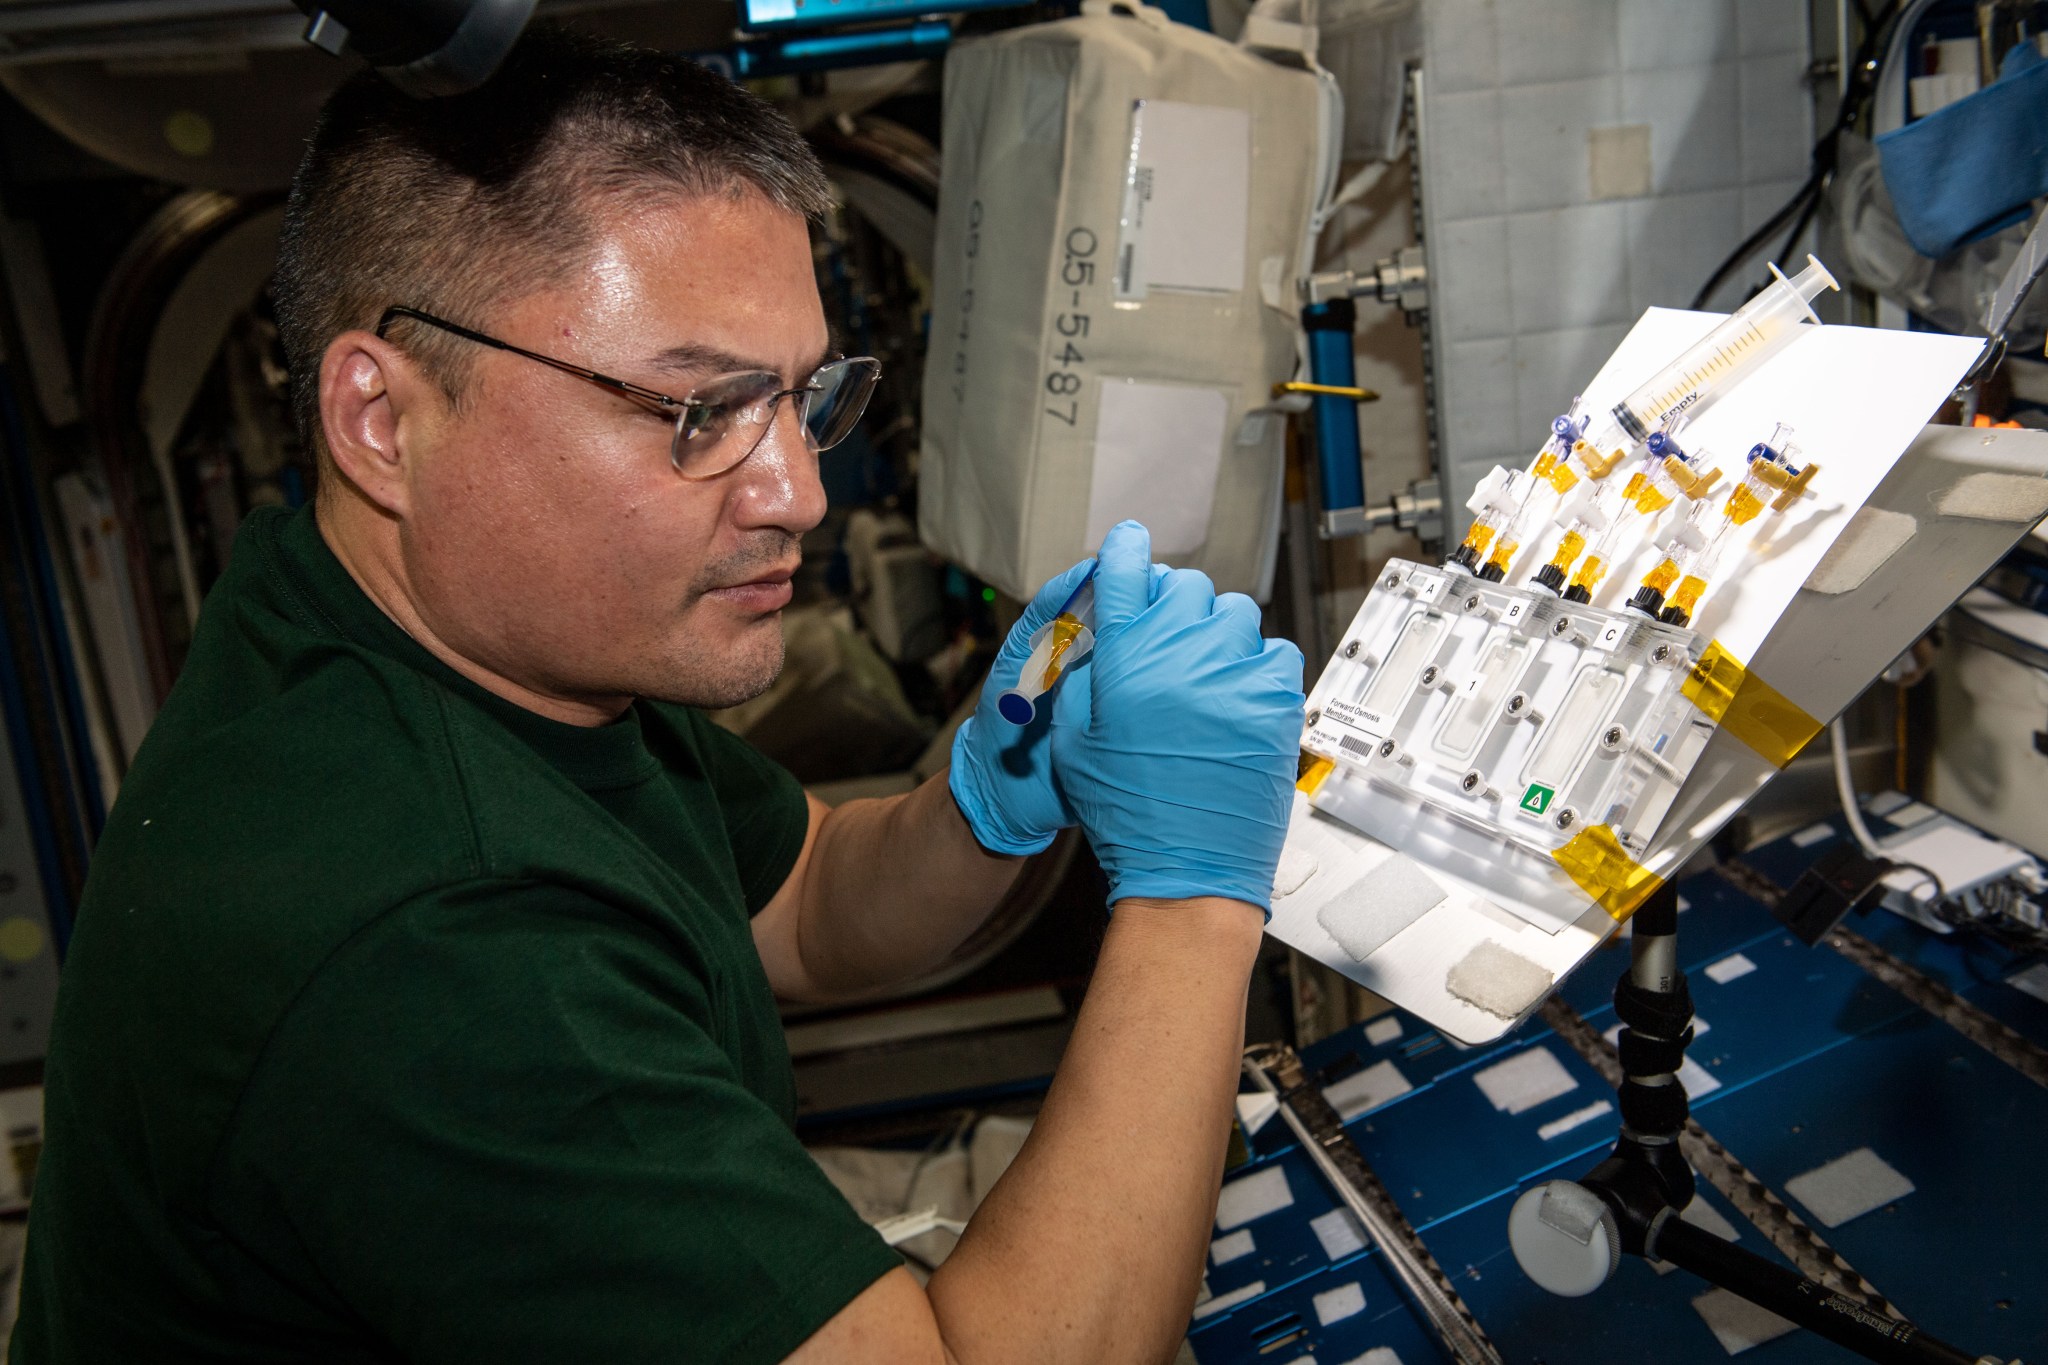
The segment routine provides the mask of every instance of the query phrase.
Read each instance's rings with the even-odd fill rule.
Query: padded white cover
[[[1221,590],[1269,593],[1281,498],[1282,421],[1256,412],[1294,371],[1298,303],[1294,292],[1321,162],[1316,78],[1167,19],[1155,9],[1092,0],[1080,18],[1011,30],[957,46],[946,59],[942,182],[923,416],[919,532],[926,544],[1015,597],[1026,600],[1046,579],[1090,554],[1091,492],[1121,486],[1114,469],[1093,469],[1105,385],[1185,386],[1205,431],[1223,414],[1216,449],[1186,452],[1187,469],[1214,468],[1212,498],[1183,479],[1144,477],[1115,513],[1148,521],[1148,496],[1209,508],[1205,531],[1158,557],[1207,571]],[[1152,287],[1142,299],[1118,299],[1115,281],[1136,101],[1247,111],[1250,135],[1248,196],[1236,206],[1220,185],[1217,213],[1245,212],[1243,277],[1234,291]]]

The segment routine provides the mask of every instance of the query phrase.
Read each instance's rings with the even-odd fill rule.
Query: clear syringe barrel
[[[1694,412],[1741,379],[1792,341],[1802,323],[1820,324],[1810,305],[1820,292],[1839,288],[1829,271],[1810,254],[1807,267],[1790,280],[1772,264],[1773,281],[1700,341],[1662,369],[1611,410],[1615,420],[1632,439],[1643,442],[1669,415]]]
[[[1016,684],[999,695],[997,709],[1002,718],[1019,726],[1029,724],[1036,716],[1041,698],[1057,684],[1061,677],[1091,652],[1095,641],[1092,629],[1093,583],[1095,571],[1092,567],[1052,618],[1031,637],[1031,649]]]

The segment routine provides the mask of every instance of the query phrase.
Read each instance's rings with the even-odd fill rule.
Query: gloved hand
[[[1078,724],[1056,709],[1053,726],[1053,766],[1060,789],[1088,836],[1111,885],[1110,898],[1224,896],[1269,909],[1274,875],[1286,832],[1302,721],[1302,655],[1291,642],[1261,639],[1258,606],[1242,594],[1215,595],[1207,576],[1192,570],[1152,571],[1148,531],[1128,521],[1112,530],[1102,547],[1095,583],[1095,648],[1061,687],[1087,682],[1090,713]]]
[[[1031,723],[1020,727],[1000,717],[996,706],[1003,691],[1015,685],[1031,650],[1031,637],[1053,617],[1096,562],[1091,557],[1049,581],[1033,599],[1007,637],[983,685],[975,711],[956,734],[951,753],[949,787],[976,840],[991,852],[1024,856],[1044,850],[1059,831],[1077,823],[1052,781],[1051,726],[1060,719],[1085,725],[1088,693],[1079,673],[1062,680]]]

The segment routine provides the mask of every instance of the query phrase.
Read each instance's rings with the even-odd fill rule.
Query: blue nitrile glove
[[[1273,879],[1287,827],[1303,713],[1302,655],[1289,641],[1261,639],[1258,606],[1241,594],[1215,595],[1207,576],[1193,570],[1170,570],[1154,586],[1148,532],[1136,523],[1123,523],[1104,540],[1094,587],[1095,648],[1062,686],[1088,682],[1089,714],[1079,726],[1056,712],[1052,736],[1057,780],[1111,882],[1110,898],[1224,896],[1270,909]]]
[[[1050,580],[1032,600],[1005,640],[983,686],[976,710],[957,732],[951,751],[950,790],[977,841],[991,852],[1023,856],[1044,850],[1060,830],[1077,823],[1052,782],[1050,727],[1059,715],[1085,725],[1087,691],[1077,675],[1063,679],[1031,723],[1020,728],[999,716],[996,703],[1004,690],[1016,684],[1031,650],[1031,636],[1048,623],[1096,561],[1090,558]]]

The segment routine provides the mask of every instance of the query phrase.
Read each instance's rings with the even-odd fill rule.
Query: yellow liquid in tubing
[[[1746,524],[1763,511],[1765,504],[1746,482],[1731,491],[1725,512],[1726,520],[1737,525]]]
[[[1539,480],[1549,480],[1557,463],[1557,456],[1546,444],[1539,452],[1531,468],[1532,475]]]
[[[1585,591],[1589,594],[1595,590],[1606,572],[1607,564],[1598,556],[1589,556],[1573,579],[1571,586]]]
[[[1486,551],[1496,534],[1496,528],[1481,521],[1474,524],[1469,530],[1462,547],[1471,551],[1475,560]]]
[[[1688,620],[1693,613],[1701,596],[1707,585],[1701,578],[1691,575],[1686,575],[1670,598],[1669,606],[1685,614]]]
[[[1085,627],[1083,622],[1071,613],[1062,613],[1052,622],[1052,633],[1048,660],[1044,675],[1045,686],[1049,689],[1061,676],[1064,657]]]
[[[1504,575],[1519,547],[1518,542],[1503,538],[1495,547],[1488,561],[1488,566],[1495,568]]]
[[[1561,572],[1568,570],[1585,548],[1586,542],[1582,534],[1575,531],[1568,531],[1556,548],[1550,564]]]
[[[1660,563],[1644,578],[1642,586],[1650,589],[1661,595],[1667,593],[1679,576],[1679,568],[1673,561],[1667,558]]]
[[[1726,374],[1746,362],[1753,351],[1769,340],[1758,327],[1751,325],[1724,340],[1696,362],[1678,371],[1665,382],[1651,381],[1657,388],[1647,386],[1627,401],[1628,410],[1646,430],[1660,424],[1664,417],[1709,382]]]

